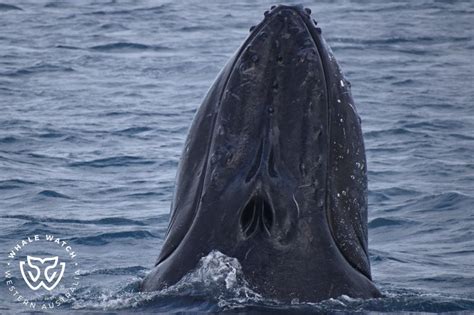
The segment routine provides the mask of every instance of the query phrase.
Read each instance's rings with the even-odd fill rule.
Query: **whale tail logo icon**
[[[35,291],[42,287],[49,291],[53,290],[58,285],[64,274],[65,268],[65,262],[60,262],[59,264],[58,256],[42,258],[31,256],[27,256],[27,261],[20,261],[20,270],[23,278],[29,288]]]

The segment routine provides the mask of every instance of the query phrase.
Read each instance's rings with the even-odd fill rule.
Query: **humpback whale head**
[[[283,300],[317,301],[342,295],[367,298],[380,295],[371,280],[367,243],[367,185],[365,153],[359,117],[355,109],[348,82],[344,77],[330,49],[321,36],[321,31],[310,17],[310,10],[297,6],[277,6],[266,12],[264,20],[251,30],[250,35],[218,76],[199,109],[191,126],[179,166],[168,232],[156,266],[142,284],[143,290],[155,290],[174,283],[195,267],[200,258],[215,250],[238,259],[247,281],[258,292],[266,296]]]

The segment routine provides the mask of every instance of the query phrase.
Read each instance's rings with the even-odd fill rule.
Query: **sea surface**
[[[249,27],[258,23],[273,3],[268,1],[97,1],[93,0],[51,1],[0,0],[0,272],[0,314],[36,311],[15,300],[3,274],[10,267],[8,254],[20,240],[35,235],[53,234],[73,247],[80,268],[78,286],[66,303],[47,311],[69,314],[73,312],[141,313],[162,312],[301,312],[474,312],[474,1],[427,0],[405,1],[346,0],[302,2],[311,9],[352,86],[353,95],[363,124],[369,173],[369,242],[373,279],[386,297],[364,301],[343,297],[314,304],[294,301],[290,306],[264,298],[246,286],[238,262],[215,251],[203,259],[199,267],[176,285],[157,293],[138,293],[138,284],[154,264],[166,233],[177,165],[193,115],[220,69],[248,35]],[[39,305],[53,301],[72,283],[70,278],[52,291],[37,291],[32,300]],[[16,275],[17,288],[27,295],[27,289]],[[55,251],[45,247],[44,253]]]

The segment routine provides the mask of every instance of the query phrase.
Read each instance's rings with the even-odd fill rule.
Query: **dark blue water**
[[[411,311],[415,312],[474,311],[474,1],[320,1],[308,4],[352,85],[353,95],[363,122],[369,170],[369,236],[373,278],[387,297],[365,301],[345,297],[316,304],[295,303],[286,305],[264,299],[247,287],[239,272],[238,262],[216,254],[206,257],[199,268],[176,285],[161,292],[142,294],[137,291],[138,283],[153,265],[161,247],[166,229],[177,164],[193,114],[219,70],[248,34],[249,27],[259,22],[272,3],[240,0],[205,4],[201,1],[9,1],[1,0],[0,15],[0,259],[2,278],[8,261],[7,254],[18,241],[30,235],[50,233],[67,240],[78,254],[81,270],[79,288],[59,310],[120,312],[236,311],[251,310],[274,312],[359,311]],[[15,302],[3,278],[0,287],[0,313],[13,313],[29,309]],[[52,300],[63,288],[56,292],[35,295],[37,303]]]

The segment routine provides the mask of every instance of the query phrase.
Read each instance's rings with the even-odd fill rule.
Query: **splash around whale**
[[[217,77],[197,113],[191,126],[179,166],[168,232],[156,265],[143,281],[141,287],[145,291],[159,290],[176,283],[197,266],[201,258],[216,250],[238,260],[249,287],[262,296],[283,301],[299,300],[313,302],[345,295],[356,298],[371,298],[381,296],[371,279],[367,239],[367,176],[365,153],[360,123],[350,91],[350,86],[316,24],[311,18],[309,8],[280,5],[266,12],[264,20],[251,30],[250,35]]]

